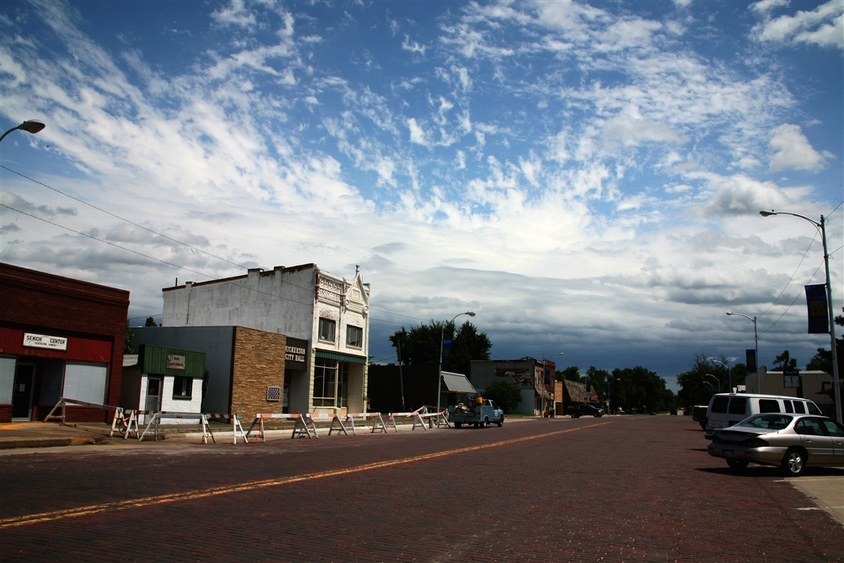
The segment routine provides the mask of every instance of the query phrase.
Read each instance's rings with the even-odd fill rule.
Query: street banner
[[[755,374],[757,371],[757,366],[756,349],[746,349],[746,370],[748,374]]]
[[[823,284],[816,284],[814,285],[806,285],[805,290],[807,303],[808,321],[808,334],[829,333],[826,286]]]

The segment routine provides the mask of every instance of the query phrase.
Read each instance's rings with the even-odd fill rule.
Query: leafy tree
[[[154,317],[151,316],[147,318],[144,326],[147,327],[155,327],[159,326],[155,321]]]
[[[580,374],[579,368],[576,366],[570,366],[558,372],[557,380],[560,381],[566,380],[573,381],[582,381]]]
[[[495,401],[498,406],[503,409],[505,413],[513,411],[517,406],[521,400],[521,392],[519,386],[511,381],[506,381],[502,379],[498,379],[488,384],[484,392],[484,397]]]
[[[388,338],[396,351],[398,361],[404,365],[439,365],[441,340],[452,341],[443,355],[443,370],[468,374],[471,360],[489,360],[490,341],[486,334],[480,331],[468,320],[457,330],[454,322],[434,322],[413,327],[408,331],[403,327]]]
[[[811,359],[806,366],[806,370],[819,370],[832,374],[832,357],[830,351],[824,348],[818,348],[816,354]],[[844,365],[844,336],[836,338],[836,348],[838,356],[838,364],[840,370]],[[836,325],[844,326],[844,316],[839,315],[834,319]]]
[[[774,364],[771,369],[774,371],[790,371],[797,370],[797,361],[795,358],[791,358],[788,350],[784,350],[782,353],[775,357]]]
[[[129,320],[127,319],[126,329],[125,333],[124,342],[124,354],[135,354],[135,336],[134,332],[130,326]]]

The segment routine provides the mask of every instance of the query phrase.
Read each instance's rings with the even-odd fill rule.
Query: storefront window
[[[192,398],[193,379],[189,377],[179,376],[174,377],[173,399],[182,400],[188,400]]]

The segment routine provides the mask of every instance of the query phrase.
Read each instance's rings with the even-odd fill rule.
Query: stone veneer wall
[[[232,376],[232,389],[231,412],[242,416],[244,420],[249,420],[259,413],[281,413],[283,401],[267,401],[267,386],[277,386],[283,389],[284,380],[286,335],[237,326],[235,330],[234,354]]]

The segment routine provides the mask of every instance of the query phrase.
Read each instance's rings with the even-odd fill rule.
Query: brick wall
[[[277,386],[283,388],[284,380],[285,352],[286,337],[284,335],[242,327],[235,327],[234,356],[232,378],[232,392],[231,411],[248,419],[259,413],[282,413],[282,401],[272,402],[266,400],[268,386]]]

